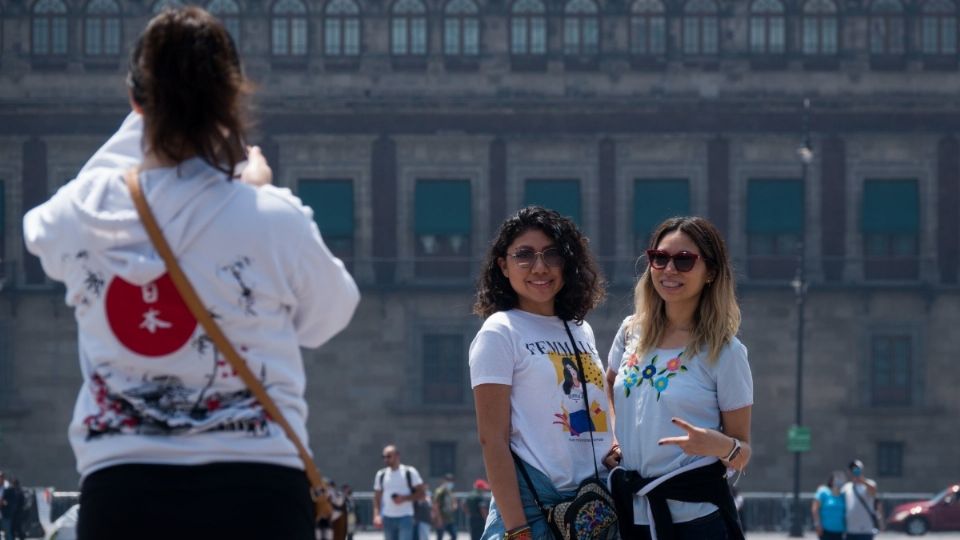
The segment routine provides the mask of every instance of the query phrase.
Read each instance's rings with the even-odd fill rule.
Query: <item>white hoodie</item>
[[[191,464],[231,461],[253,461],[302,468],[294,448],[277,425],[271,422],[183,304],[141,224],[122,175],[141,161],[142,118],[131,112],[118,131],[86,164],[75,179],[64,186],[47,202],[29,211],[23,220],[27,249],[39,257],[48,276],[66,284],[66,303],[75,308],[83,383],[68,432],[83,477],[103,467],[128,463]],[[175,167],[144,170],[139,178],[148,201],[179,262],[201,298],[302,439],[307,442],[304,368],[299,347],[319,347],[347,325],[360,299],[357,287],[340,260],[331,255],[312,219],[312,212],[287,190],[226,181],[225,175],[196,157]]]

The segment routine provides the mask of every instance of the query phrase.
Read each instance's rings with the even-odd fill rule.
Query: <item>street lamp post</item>
[[[805,311],[805,298],[807,287],[805,272],[805,252],[806,220],[804,211],[802,215],[800,238],[798,245],[798,264],[794,280],[791,283],[795,293],[797,314],[796,365],[797,363],[796,381],[795,426],[802,427],[803,365],[803,354]],[[790,537],[803,537],[803,510],[800,499],[800,486],[801,452],[794,450],[794,461],[793,510],[790,532]],[[802,121],[803,137],[802,146],[796,150],[801,163],[801,184],[806,192],[808,168],[814,157],[809,134],[809,117],[810,99],[804,99]]]

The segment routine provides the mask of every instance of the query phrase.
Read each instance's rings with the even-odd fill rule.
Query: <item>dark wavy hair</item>
[[[205,10],[193,6],[163,11],[151,20],[133,48],[127,80],[134,102],[143,109],[145,143],[156,155],[179,163],[196,155],[231,178],[236,164],[245,158],[245,143],[247,127],[245,99],[252,93],[252,87],[244,76],[234,42],[223,25]]]
[[[518,304],[518,296],[499,266],[499,260],[507,256],[507,249],[516,237],[531,229],[537,229],[553,240],[566,260],[563,269],[564,285],[554,299],[555,314],[561,319],[581,322],[589,311],[601,303],[605,295],[605,283],[589,248],[588,240],[571,220],[554,211],[537,206],[529,206],[520,210],[502,223],[485,259],[478,283],[473,313],[485,318],[496,312],[515,308]]]

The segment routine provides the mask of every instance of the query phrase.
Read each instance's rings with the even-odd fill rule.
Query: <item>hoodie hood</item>
[[[149,283],[165,272],[165,265],[153,248],[140,219],[125,183],[125,174],[137,167],[143,160],[142,144],[143,122],[141,115],[131,112],[114,135],[91,157],[74,179],[61,188],[50,201],[28,212],[24,219],[25,236],[29,250],[40,257],[48,274],[55,279],[62,279],[62,271],[56,259],[84,256],[95,257],[112,272],[137,285]],[[215,218],[241,186],[225,181],[224,175],[199,158],[192,158],[173,167],[149,169],[139,173],[139,180],[148,202],[167,240],[176,253],[186,249],[193,237],[201,232],[209,221]],[[70,253],[70,246],[89,246],[83,253]],[[73,214],[75,220],[55,219],[64,214]],[[191,211],[195,205],[202,205],[204,212]],[[61,224],[72,222],[68,229]]]

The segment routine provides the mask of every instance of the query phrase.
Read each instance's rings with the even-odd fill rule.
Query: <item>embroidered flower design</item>
[[[643,379],[651,379],[655,375],[657,371],[655,366],[651,365],[647,365],[642,371],[642,375]]]
[[[624,379],[624,383],[625,387],[633,387],[637,385],[640,381],[640,375],[635,371],[631,371],[625,375]]]
[[[631,355],[625,365],[629,368],[635,367],[638,363],[639,358],[637,354],[635,353]]]
[[[674,372],[681,368],[681,362],[679,357],[675,357],[667,362],[666,369],[669,371]]]
[[[658,394],[666,390],[669,384],[669,380],[668,377],[660,377],[652,383],[654,388],[658,391]],[[659,394],[658,397],[659,400]]]

